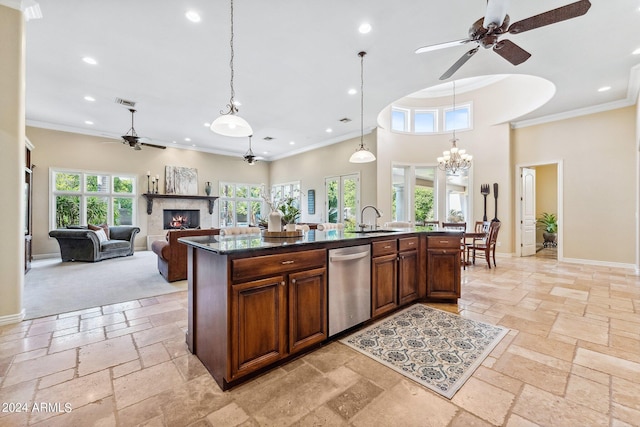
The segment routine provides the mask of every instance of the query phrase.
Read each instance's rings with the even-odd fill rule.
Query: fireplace
[[[176,229],[181,229],[200,228],[200,210],[195,209],[163,209],[163,227],[165,230]]]

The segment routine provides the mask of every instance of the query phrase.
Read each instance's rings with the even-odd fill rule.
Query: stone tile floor
[[[184,341],[187,297],[185,292],[83,310],[0,327],[0,426],[311,426],[619,426],[640,425],[640,278],[631,270],[561,263],[551,259],[535,258],[498,258],[498,267],[490,270],[482,262],[463,271],[462,297],[457,304],[430,304],[471,318],[508,327],[512,330],[450,401],[341,344],[337,341],[230,391],[222,392],[198,360],[187,351]]]

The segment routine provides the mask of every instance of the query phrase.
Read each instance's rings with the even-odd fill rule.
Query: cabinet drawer
[[[398,239],[399,249],[400,252],[410,250],[417,250],[418,246],[418,237],[410,237],[408,238],[404,238]]]
[[[461,237],[451,236],[428,236],[427,241],[427,245],[428,249],[437,248],[459,248],[461,244]]]
[[[374,242],[372,244],[372,256],[375,257],[390,254],[397,253],[397,239],[391,240],[386,240]]]
[[[326,251],[321,249],[306,251],[291,253],[271,255],[239,259],[232,260],[232,279],[235,281],[255,277],[259,277],[291,271],[309,268],[326,266]]]

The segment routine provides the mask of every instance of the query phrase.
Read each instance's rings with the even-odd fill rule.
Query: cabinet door
[[[312,270],[289,274],[289,352],[293,353],[320,342],[327,338],[327,282],[326,267]]]
[[[418,250],[411,250],[413,251],[402,252],[399,254],[398,273],[398,282],[399,304],[403,305],[415,300],[418,298],[418,276]]]
[[[397,254],[382,256],[372,258],[372,318],[390,311],[397,307],[398,303],[397,294]]]
[[[286,355],[287,344],[286,339],[287,310],[286,305],[286,286],[284,276],[275,276],[269,278],[232,285],[231,314],[231,353],[230,380],[234,379],[268,365]]]
[[[456,249],[429,249],[427,259],[427,297],[441,299],[456,299],[460,297],[460,283],[461,275],[460,271],[461,265],[460,251]]]

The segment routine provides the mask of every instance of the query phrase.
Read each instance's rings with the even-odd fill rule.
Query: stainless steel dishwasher
[[[329,337],[371,318],[370,244],[350,247],[329,250],[329,282],[328,286],[329,302]]]

